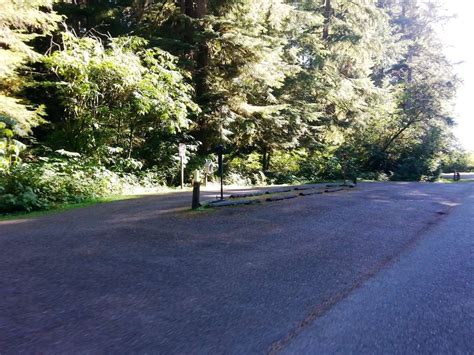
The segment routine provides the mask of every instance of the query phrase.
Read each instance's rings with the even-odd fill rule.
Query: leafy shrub
[[[58,204],[79,202],[87,199],[100,197],[121,192],[121,178],[102,167],[97,167],[75,160],[42,158],[41,160],[33,163],[20,163],[8,172],[3,172],[0,176],[0,212],[9,212],[23,210],[27,211],[48,208]]]
[[[250,179],[236,172],[228,172],[224,177],[224,184],[227,185],[247,186],[254,185]]]
[[[226,165],[224,171],[226,184],[245,185],[260,185],[266,183],[266,179],[265,175],[262,171],[261,162],[261,156],[255,152],[243,157],[233,157]]]
[[[299,175],[307,181],[317,181],[327,179],[340,179],[342,176],[342,169],[341,164],[339,160],[333,153],[329,152],[315,152],[309,156],[305,159],[301,161]]]
[[[450,154],[445,156],[441,163],[441,168],[444,172],[463,171],[472,171],[474,163],[474,154],[465,152],[460,150],[461,151],[455,151]]]
[[[63,133],[57,137],[62,146],[92,156],[105,151],[108,146],[115,144],[130,157],[137,151],[142,150],[154,136],[167,133],[173,136],[191,123],[187,115],[200,110],[192,100],[193,87],[187,82],[187,74],[177,67],[177,59],[170,54],[156,47],[152,49],[148,48],[148,41],[142,38],[131,36],[112,38],[105,44],[97,38],[86,37],[78,38],[72,33],[65,30],[62,34],[62,48],[43,58],[42,61],[52,81],[41,82],[39,89],[53,96],[54,103],[64,106],[64,115],[55,128]],[[136,167],[131,160],[123,160],[125,170]]]
[[[9,171],[0,173],[0,213],[46,209],[65,203],[75,203],[90,199],[98,198],[125,192],[136,192],[140,186],[140,192],[162,184],[162,177],[155,171],[151,170],[137,175],[129,174],[119,174],[109,170],[102,166],[96,166],[94,162],[83,160],[78,157],[63,157],[59,158],[41,158],[37,161],[28,163],[20,163]]]
[[[289,152],[281,151],[275,151],[271,157],[270,164],[270,171],[266,174],[268,177],[270,182],[276,184],[297,184],[305,181],[305,178],[300,175],[300,165],[307,159],[307,155],[302,149]]]
[[[358,175],[359,180],[360,179],[363,180],[382,181],[389,181],[391,175],[387,175],[386,173],[382,172],[363,172]]]

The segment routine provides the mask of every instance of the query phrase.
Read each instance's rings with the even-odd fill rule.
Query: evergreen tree
[[[23,1],[5,0],[0,0],[0,169],[7,169],[18,158],[20,151],[24,148],[24,144],[19,141],[17,137],[25,137],[31,133],[31,129],[42,121],[41,114],[42,108],[31,108],[18,94],[24,84],[24,79],[18,75],[18,71],[27,63],[38,59],[40,55],[29,44],[35,37],[47,35],[56,28],[56,24],[61,18],[51,11],[52,0]]]
[[[440,20],[433,2],[425,4],[418,1],[396,0],[369,1],[365,0],[232,0],[119,0],[112,2],[104,0],[62,0],[56,7],[79,36],[100,38],[105,44],[120,35],[139,35],[147,40],[146,48],[166,50],[178,58],[177,66],[190,73],[194,90],[193,99],[201,110],[189,110],[183,139],[200,142],[199,156],[205,157],[221,142],[225,142],[231,157],[241,160],[259,158],[259,170],[272,174],[284,154],[294,150],[304,160],[327,164],[337,175],[344,166],[353,165],[355,170],[390,173],[404,168],[406,157],[417,151],[426,160],[435,161],[448,145],[450,120],[447,105],[454,94],[456,83],[430,24]],[[177,135],[171,134],[144,140],[136,147],[149,158],[157,140],[176,143]],[[62,113],[49,109],[52,122],[60,122]],[[272,156],[278,156],[276,166],[272,166]],[[425,150],[416,148],[421,145],[432,147]],[[113,98],[104,95],[104,103]]]
[[[385,1],[378,4],[390,15],[393,32],[404,49],[401,57],[397,63],[385,71],[385,79],[391,83],[396,99],[396,110],[385,120],[379,123],[381,129],[377,134],[375,153],[369,160],[368,169],[381,169],[395,172],[395,177],[408,179],[419,178],[423,175],[433,173],[434,168],[417,169],[413,166],[419,162],[436,161],[444,150],[449,138],[449,127],[453,122],[451,117],[452,101],[455,95],[458,81],[452,71],[452,66],[445,58],[442,46],[433,28],[435,24],[446,19],[440,16],[435,3],[423,3],[416,1]]]

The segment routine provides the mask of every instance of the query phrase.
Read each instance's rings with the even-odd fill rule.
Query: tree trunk
[[[195,66],[193,72],[193,77],[195,84],[195,92],[196,102],[202,107],[209,107],[208,97],[209,89],[207,81],[208,77],[209,57],[209,50],[208,41],[205,37],[198,43],[194,43],[193,35],[193,31],[204,31],[200,28],[199,23],[194,23],[189,26],[188,32],[190,37],[189,40],[195,47],[193,54]],[[183,14],[194,19],[200,19],[204,17],[208,14],[208,0],[178,0]],[[193,133],[202,143],[199,149],[200,153],[207,153],[212,149],[210,139],[212,142],[213,127],[209,128],[203,112],[197,121],[197,131]]]
[[[133,146],[134,130],[131,126],[130,130],[128,146],[128,159],[131,159],[132,156]]]
[[[182,13],[190,17],[195,18],[201,18],[207,15],[208,1],[209,0],[179,0],[179,4],[181,8]]]
[[[185,14],[191,17],[194,17],[194,1],[192,0],[186,0],[185,2],[185,6],[184,10]]]
[[[270,168],[271,151],[266,146],[263,150],[262,157],[262,168],[263,172],[267,172]]]
[[[331,0],[325,0],[324,3],[324,12],[323,14],[324,18],[323,37],[323,41],[327,41],[329,37],[329,32],[330,22],[332,14],[332,9]]]
[[[209,0],[197,0],[195,3],[196,8],[195,9],[196,18],[201,18],[207,15],[207,1]]]
[[[266,163],[267,155],[267,151],[264,147],[264,149],[262,153],[262,171],[265,171]]]
[[[148,8],[149,7],[153,4],[153,0],[134,0],[133,5],[133,9],[134,15],[138,21],[139,20],[142,19]]]
[[[186,13],[186,0],[179,0],[179,5],[181,9],[181,13],[184,14]]]

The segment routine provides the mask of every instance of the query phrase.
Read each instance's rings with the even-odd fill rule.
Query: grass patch
[[[76,203],[70,203],[57,205],[45,210],[26,212],[18,212],[7,214],[0,215],[0,221],[31,218],[40,217],[45,215],[54,214],[70,210],[77,209],[94,205],[116,201],[132,199],[140,197],[140,195],[112,195],[114,196],[102,197],[104,198],[89,199]]]

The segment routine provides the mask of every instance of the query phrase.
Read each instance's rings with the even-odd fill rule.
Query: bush
[[[102,166],[95,166],[96,162],[90,162],[77,157],[63,157],[59,158],[41,158],[35,162],[23,163],[18,164],[9,171],[0,172],[0,213],[7,213],[19,211],[30,211],[50,208],[63,204],[80,202],[85,200],[99,198],[125,192],[141,192],[155,188],[163,183],[163,178],[158,172],[151,170],[134,174],[116,173]]]
[[[314,181],[339,179],[342,178],[342,168],[339,160],[334,155],[332,152],[314,152],[314,153],[301,162],[299,174],[301,176],[307,181]]]
[[[96,198],[122,192],[122,179],[116,174],[102,167],[95,167],[79,160],[41,158],[41,160],[31,163],[20,163],[9,171],[0,174],[0,212],[28,211],[49,208],[59,204],[80,202],[87,199]]]
[[[243,185],[262,185],[266,183],[266,179],[265,175],[262,171],[261,164],[261,156],[255,152],[243,157],[235,157],[226,163],[224,168],[225,180],[224,178],[226,184]]]
[[[389,181],[391,176],[392,175],[387,175],[386,173],[382,172],[363,172],[358,175],[358,178],[362,180],[379,181]]]
[[[301,165],[307,158],[306,154],[302,149],[289,152],[281,151],[275,151],[270,160],[270,170],[267,175],[271,183],[278,184],[296,184],[304,182],[306,179],[300,175],[300,169]]]
[[[455,151],[445,156],[441,163],[441,168],[443,172],[450,173],[456,171],[472,171],[474,162],[474,153],[470,153],[462,151]]]

